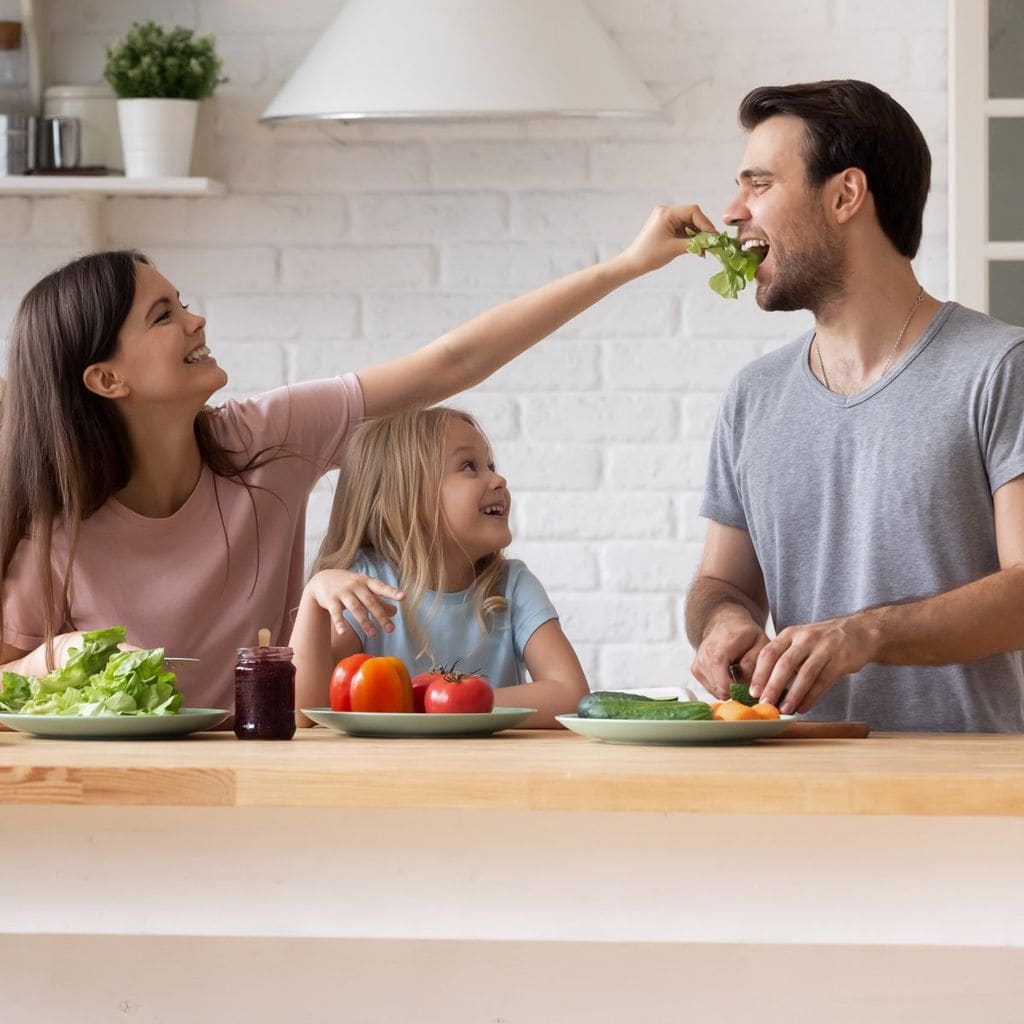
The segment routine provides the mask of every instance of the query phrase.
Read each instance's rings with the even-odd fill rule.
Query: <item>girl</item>
[[[588,688],[584,674],[541,584],[520,561],[505,559],[500,551],[512,540],[509,528],[510,496],[505,479],[497,473],[488,442],[476,421],[466,413],[443,406],[398,414],[360,426],[346,453],[329,526],[311,579],[304,590],[291,640],[295,655],[297,707],[324,706],[333,665],[341,658],[360,652],[400,657],[413,674],[458,661],[460,669],[482,674],[495,688],[497,705],[537,707],[525,727],[554,726],[556,714],[572,711]],[[401,616],[390,622],[394,607],[375,601],[369,588],[370,578],[384,581],[405,595]]]
[[[133,644],[200,658],[202,679],[186,696],[187,704],[230,707],[235,648],[253,644],[259,627],[268,626],[275,645],[284,641],[301,594],[305,508],[314,481],[337,463],[350,427],[362,419],[434,402],[476,383],[624,283],[667,263],[687,249],[687,231],[712,227],[698,208],[687,206],[656,209],[632,244],[619,255],[498,306],[409,355],[359,372],[275,390],[251,400],[211,408],[205,403],[227,380],[207,344],[205,318],[189,311],[174,288],[142,255],[128,250],[85,256],[48,275],[28,292],[18,309],[9,339],[7,386],[0,408],[0,630],[2,667],[37,676],[62,661],[83,630],[123,623]],[[390,587],[375,585],[380,596],[396,597]]]

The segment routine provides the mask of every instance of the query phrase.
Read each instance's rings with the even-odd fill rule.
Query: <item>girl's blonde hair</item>
[[[430,643],[418,615],[424,596],[432,590],[439,596],[428,614],[432,614],[447,583],[443,557],[443,540],[452,538],[442,512],[441,495],[448,424],[458,418],[485,435],[478,422],[468,413],[444,406],[406,411],[364,423],[353,433],[344,456],[328,529],[312,569],[349,568],[362,548],[375,553],[395,568],[400,588],[406,591],[402,620],[421,653],[430,653]],[[506,560],[500,550],[484,556],[474,564],[473,611],[482,630],[488,630],[494,616],[508,610],[504,594]]]

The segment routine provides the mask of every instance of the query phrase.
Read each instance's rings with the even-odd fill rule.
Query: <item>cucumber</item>
[[[581,700],[577,712],[579,717],[597,719],[664,720],[712,720],[712,709],[707,703],[696,701],[656,700],[632,696],[625,697],[611,691],[590,694]]]
[[[750,693],[749,684],[741,681],[730,683],[730,698],[749,707],[755,706],[760,702],[760,698],[755,698]],[[788,694],[788,689],[781,693],[776,702],[776,706],[781,706]]]
[[[610,699],[642,702],[653,700],[645,695],[636,693],[615,691],[596,691],[586,695],[578,702],[577,715],[582,718],[591,717],[599,717],[589,715],[589,708],[593,703]]]
[[[735,681],[730,684],[730,698],[749,707],[756,705],[759,701],[751,695],[748,683],[741,681]]]

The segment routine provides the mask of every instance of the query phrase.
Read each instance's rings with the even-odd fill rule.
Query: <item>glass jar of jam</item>
[[[288,740],[295,734],[295,668],[292,662],[292,649],[288,647],[266,647],[238,648],[235,672],[235,703],[234,732],[239,739]]]

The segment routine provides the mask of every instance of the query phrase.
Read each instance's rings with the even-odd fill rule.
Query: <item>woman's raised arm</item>
[[[491,309],[406,356],[358,372],[368,417],[386,415],[412,406],[433,404],[476,384],[622,285],[666,264],[687,250],[690,232],[716,229],[695,204],[656,208],[632,243],[617,256],[566,276]]]

